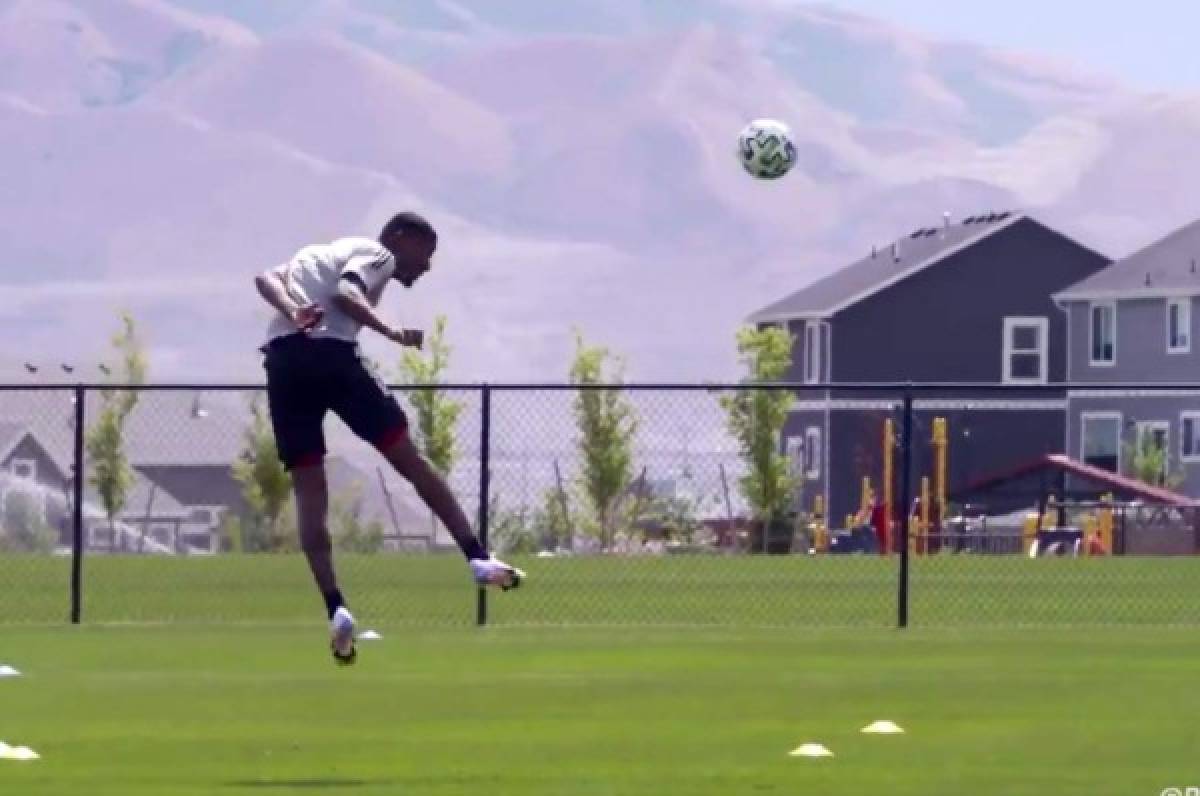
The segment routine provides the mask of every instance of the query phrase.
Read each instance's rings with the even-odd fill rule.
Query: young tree
[[[342,552],[372,554],[380,552],[383,548],[384,540],[384,525],[376,519],[368,520],[364,518],[362,489],[354,486],[349,492],[334,494],[330,501],[330,534],[337,549]]]
[[[129,490],[133,485],[135,474],[126,457],[124,445],[125,426],[139,399],[139,390],[105,388],[100,392],[101,406],[99,416],[86,434],[85,440],[90,472],[88,482],[96,491],[104,508],[110,531],[110,551],[116,547],[116,518],[125,508]],[[145,381],[148,368],[143,346],[137,335],[135,322],[130,314],[121,314],[121,327],[111,341],[118,362],[104,367],[111,381],[132,385],[142,385]]]
[[[637,421],[632,407],[621,389],[589,389],[578,390],[574,407],[579,431],[579,445],[583,460],[582,484],[595,517],[602,547],[606,550],[612,541],[616,519],[616,505],[632,477],[633,441],[637,431]],[[576,330],[576,355],[570,370],[571,383],[580,385],[622,384],[622,367],[619,360],[609,369],[610,352],[605,347],[587,347],[580,333]]]
[[[572,521],[567,496],[556,488],[550,488],[543,492],[541,507],[535,511],[531,523],[533,529],[543,548],[553,550],[568,544],[571,535]]]
[[[762,329],[744,328],[737,335],[739,360],[747,372],[743,381],[747,386],[721,398],[722,407],[727,411],[729,430],[739,444],[739,451],[747,466],[747,472],[739,481],[740,490],[758,520],[768,525],[781,519],[790,509],[796,484],[787,457],[781,448],[781,436],[793,398],[789,390],[755,389],[749,385],[781,381],[790,367],[794,337],[783,328],[767,327]]]
[[[291,479],[279,457],[269,421],[262,407],[260,397],[256,395],[250,405],[252,418],[244,433],[243,448],[233,466],[233,475],[242,487],[243,497],[253,514],[249,523],[239,528],[241,552],[262,552],[277,551],[287,546],[286,530],[280,520],[291,494]]]
[[[427,389],[413,389],[409,395],[409,402],[415,413],[420,448],[423,454],[443,477],[448,477],[456,461],[456,425],[463,409],[462,403],[453,400],[442,390],[431,387]],[[451,348],[445,340],[446,316],[437,316],[432,334],[425,341],[425,351],[408,349],[403,353],[399,369],[401,381],[406,384],[420,386],[440,384],[449,364]]]
[[[422,453],[442,476],[448,479],[457,457],[455,446],[457,422],[464,408],[462,403],[449,398],[445,391],[432,386],[440,383],[448,367],[451,348],[445,339],[446,317],[440,314],[435,320],[433,331],[426,339],[424,350],[406,349],[402,355],[399,370],[400,382],[415,386],[408,398],[416,417],[417,442]],[[430,510],[431,527],[436,534],[437,520]]]
[[[34,489],[24,489],[17,485],[10,485],[2,501],[3,509],[0,513],[0,552],[33,553],[52,553],[57,541],[57,535],[44,520],[44,497]]]
[[[1124,444],[1124,456],[1126,475],[1137,479],[1146,484],[1174,490],[1178,488],[1186,479],[1172,460],[1169,452],[1151,433],[1135,435],[1135,439]]]

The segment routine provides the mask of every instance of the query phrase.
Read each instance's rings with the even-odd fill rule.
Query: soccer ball
[[[753,176],[760,179],[777,179],[787,174],[796,161],[796,150],[792,139],[791,132],[787,125],[774,119],[756,119],[747,124],[741,131],[738,138],[739,154],[744,169]]]

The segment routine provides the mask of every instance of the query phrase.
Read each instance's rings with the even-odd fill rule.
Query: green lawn
[[[545,625],[678,625],[888,628],[897,620],[898,559],[873,556],[818,557],[800,556],[696,556],[527,559],[516,562],[532,572],[534,587],[490,603],[489,619],[498,624]],[[1178,625],[1200,627],[1200,557],[1155,558],[1031,559],[1014,556],[943,556],[912,557],[910,588],[910,623],[915,627]],[[181,558],[89,556],[84,563],[84,622],[223,622],[283,624],[307,623],[320,606],[303,559],[292,554]],[[345,592],[353,607],[378,622],[424,626],[463,626],[475,623],[475,593],[466,580],[466,567],[457,555],[358,555],[338,557]],[[62,558],[0,555],[0,583],[5,584],[5,599],[0,604],[0,624],[60,622],[69,615],[69,560]]]
[[[347,592],[365,625],[382,631],[383,641],[363,644],[359,666],[339,669],[328,659],[320,607],[298,557],[87,560],[84,627],[65,626],[67,562],[0,556],[0,662],[18,666],[27,676],[0,681],[0,740],[33,746],[44,758],[32,763],[0,762],[0,795],[347,793],[356,794],[687,794],[1055,794],[1158,795],[1169,785],[1200,786],[1200,573],[1194,560],[913,559],[913,628],[894,630],[895,562],[876,559],[529,560],[530,587],[491,598],[493,627],[473,628],[473,591],[462,584],[462,563],[451,557],[346,559]],[[789,758],[788,751],[806,741],[824,742],[837,756],[826,761]],[[893,719],[909,731],[898,737],[862,736],[857,730],[874,719]]]

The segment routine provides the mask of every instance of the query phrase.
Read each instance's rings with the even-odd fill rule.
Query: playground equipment
[[[810,527],[813,552],[826,552],[829,548],[829,533],[825,517],[825,504],[823,495],[816,495],[814,500],[812,519]]]
[[[920,492],[914,506],[910,507],[910,523],[909,552],[917,554],[933,553],[940,550],[943,525],[947,513],[948,471],[948,425],[945,418],[939,417],[933,420],[930,443],[933,455],[933,476],[922,476],[920,483]],[[884,450],[885,474],[891,470],[895,444]]]

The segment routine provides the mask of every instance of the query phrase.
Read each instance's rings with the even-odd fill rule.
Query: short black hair
[[[396,235],[412,235],[428,239],[436,242],[437,234],[431,223],[419,214],[409,211],[405,211],[396,214],[385,224],[381,233],[381,239]]]

